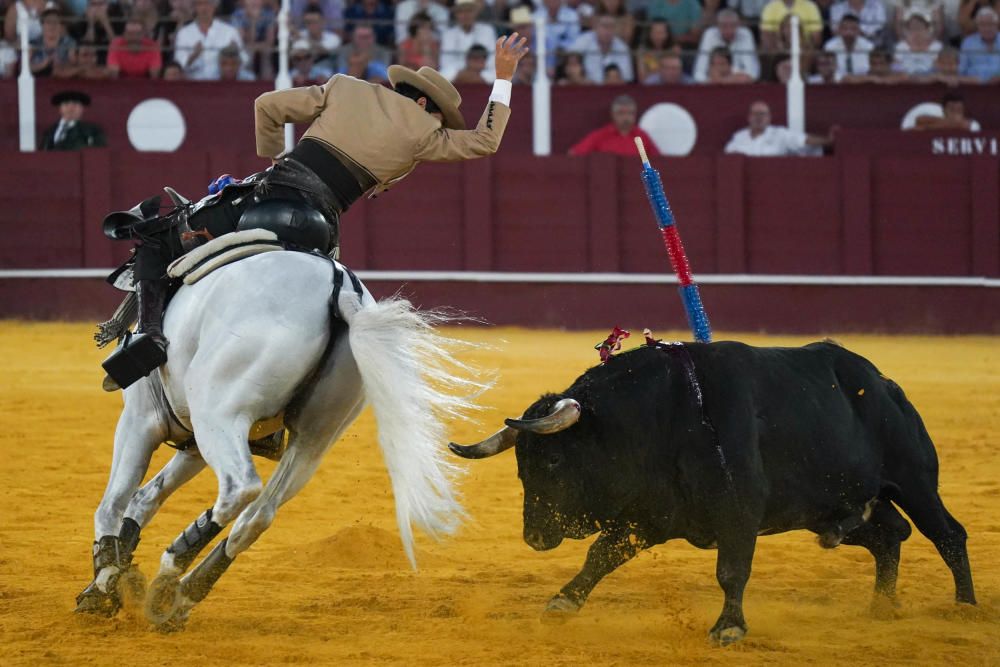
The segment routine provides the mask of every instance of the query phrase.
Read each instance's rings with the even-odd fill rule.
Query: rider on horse
[[[258,97],[255,103],[256,147],[259,156],[271,159],[272,168],[252,179],[247,187],[226,187],[210,204],[185,207],[163,219],[145,220],[121,236],[138,238],[133,278],[138,298],[138,334],[143,334],[152,353],[142,361],[145,376],[165,361],[167,342],[160,325],[170,281],[166,272],[170,262],[209,239],[240,229],[266,227],[276,218],[325,221],[330,232],[326,252],[335,253],[339,244],[339,215],[369,190],[377,195],[409,174],[422,161],[462,161],[496,153],[510,114],[511,80],[519,61],[527,51],[525,40],[516,34],[498,40],[495,60],[496,80],[486,108],[476,128],[467,131],[459,107],[462,99],[454,86],[434,69],[425,66],[416,71],[397,65],[388,68],[392,89],[337,74],[324,84],[271,92]],[[283,153],[285,123],[310,123],[300,142],[291,152]],[[144,210],[130,221],[147,217]],[[104,367],[124,350],[120,347]]]

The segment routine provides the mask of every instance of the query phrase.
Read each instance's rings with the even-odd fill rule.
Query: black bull
[[[581,571],[548,603],[547,614],[560,615],[578,610],[601,579],[643,549],[679,537],[699,548],[718,548],[716,575],[725,595],[724,608],[710,635],[722,645],[741,639],[747,630],[741,606],[758,535],[805,529],[818,533],[820,545],[855,544],[869,549],[876,562],[876,599],[894,600],[901,543],[911,532],[897,505],[933,543],[953,574],[958,602],[976,603],[962,526],[948,513],[938,494],[938,463],[934,446],[918,414],[899,387],[865,359],[828,341],[799,348],[757,348],[734,342],[647,346],[616,356],[583,374],[563,394],[542,396],[519,420],[506,420],[507,427],[482,443],[467,447],[451,444],[453,451],[468,458],[484,458],[514,446],[524,493],[524,539],[535,550],[553,549],[566,537],[580,539],[599,531]]]

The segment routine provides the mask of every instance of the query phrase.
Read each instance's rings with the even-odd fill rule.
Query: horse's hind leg
[[[156,475],[133,495],[124,514],[126,519],[132,521],[141,528],[145,528],[162,505],[171,494],[192,479],[204,469],[206,464],[197,451],[178,451]]]
[[[95,541],[93,551],[94,579],[77,598],[76,612],[111,616],[117,612],[121,603],[116,587],[121,574],[129,568],[134,550],[139,540],[139,525],[124,516],[129,502],[147,472],[152,454],[158,446],[168,435],[166,425],[159,419],[158,412],[144,381],[128,393],[125,406],[115,432],[113,459],[107,487],[95,514]]]
[[[207,595],[238,554],[246,550],[272,523],[278,508],[297,494],[312,477],[328,448],[354,420],[364,407],[364,398],[361,380],[344,335],[336,344],[319,379],[289,420],[290,439],[289,446],[263,492],[238,517],[229,536],[221,542],[182,581],[172,615],[161,627],[173,630],[183,625],[191,609]]]

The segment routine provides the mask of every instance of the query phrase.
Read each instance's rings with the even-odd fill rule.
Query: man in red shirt
[[[146,36],[144,23],[137,17],[130,17],[126,23],[123,35],[112,40],[109,47],[107,66],[113,77],[134,78],[157,78],[162,68],[162,57],[159,44]]]
[[[611,106],[611,123],[590,133],[570,149],[570,155],[579,156],[597,152],[611,153],[626,156],[637,156],[638,152],[634,142],[635,137],[642,137],[647,153],[652,156],[660,156],[655,144],[648,134],[637,126],[637,106],[635,100],[627,95],[621,95],[614,100]]]

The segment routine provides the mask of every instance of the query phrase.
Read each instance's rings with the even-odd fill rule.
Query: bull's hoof
[[[742,640],[745,636],[747,632],[745,628],[738,626],[731,626],[726,628],[714,629],[710,632],[710,639],[716,646],[723,647],[733,644]]]
[[[116,594],[104,592],[98,588],[96,581],[92,581],[76,598],[76,604],[75,613],[88,614],[110,618],[116,614],[121,607],[121,601]]]
[[[153,624],[158,627],[165,625],[174,617],[180,605],[180,578],[175,575],[159,575],[151,583],[145,597],[144,613],[147,619]]]
[[[563,593],[559,593],[549,601],[542,615],[541,619],[543,623],[552,624],[560,624],[565,622],[579,611],[583,606],[574,601]]]

